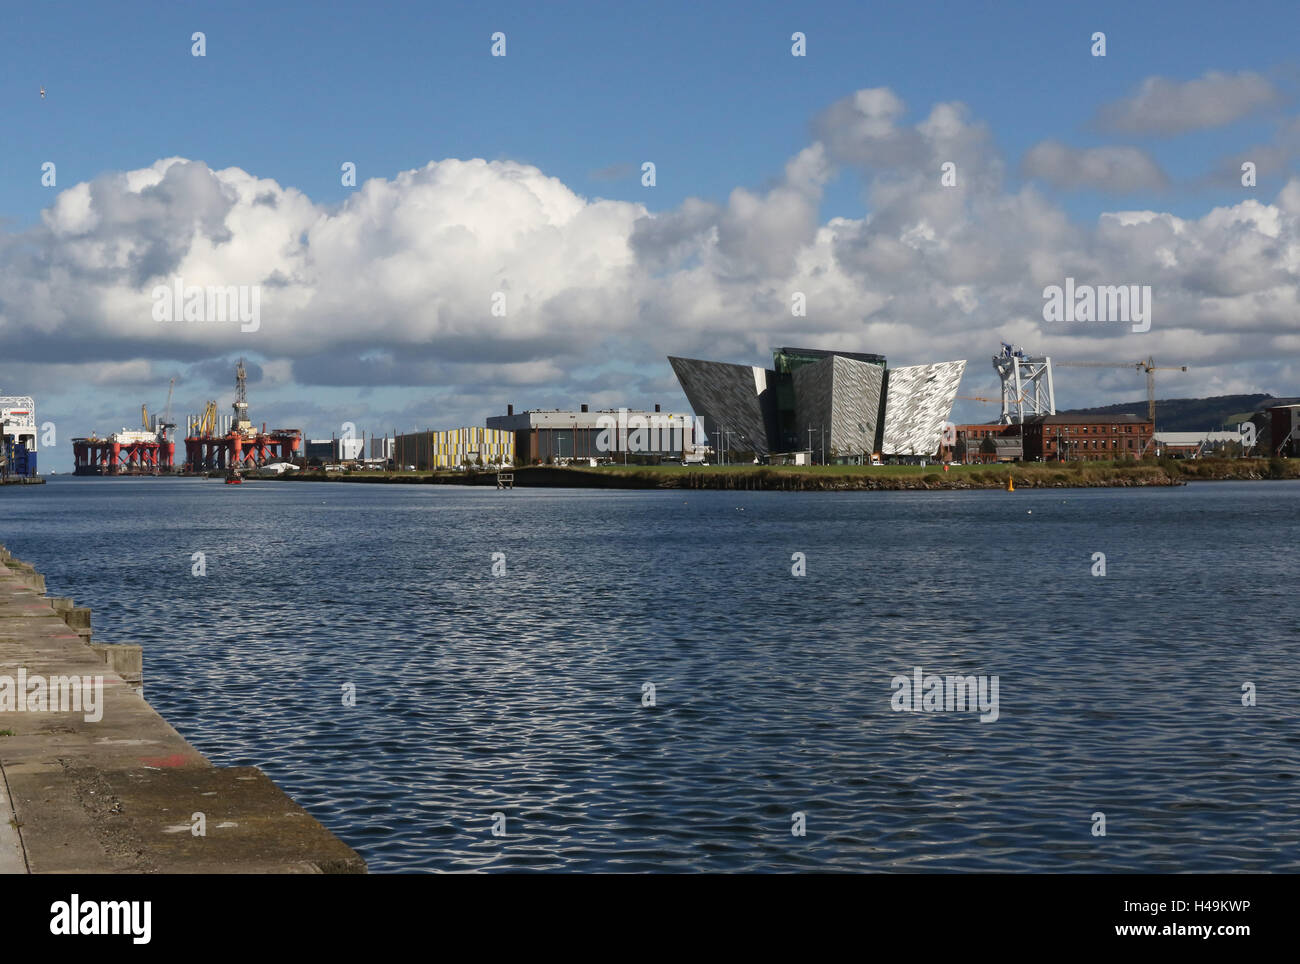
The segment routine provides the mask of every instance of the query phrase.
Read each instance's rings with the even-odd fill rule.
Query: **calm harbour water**
[[[92,607],[97,640],[144,644],[146,698],[216,765],[256,765],[382,872],[490,870],[717,871],[1300,871],[1300,626],[1295,612],[1300,484],[1281,482],[1195,484],[1179,489],[857,493],[586,491],[256,482],[237,487],[199,480],[53,478],[47,486],[0,491],[0,541],[47,576],[47,591]],[[928,673],[999,676],[999,719],[981,724],[978,713],[893,711],[891,680],[920,666]],[[192,553],[206,553],[206,577],[191,576]],[[807,576],[791,576],[793,552],[806,553]],[[1106,553],[1107,576],[1091,576],[1093,552]],[[1259,705],[1242,707],[1241,685],[1256,685]],[[1106,814],[1106,837],[1092,836],[1094,811]],[[793,813],[805,813],[806,836],[791,835]],[[356,707],[341,705],[345,683],[356,684]],[[496,812],[506,815],[506,837],[491,835]],[[492,576],[494,552],[505,552],[506,574]],[[654,683],[656,706],[643,706],[643,683]]]

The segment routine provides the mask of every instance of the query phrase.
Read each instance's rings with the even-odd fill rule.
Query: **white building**
[[[1202,432],[1165,432],[1161,431],[1154,434],[1154,445],[1157,455],[1163,455],[1196,458],[1207,455],[1229,443],[1238,443],[1242,440],[1239,432],[1212,431]]]

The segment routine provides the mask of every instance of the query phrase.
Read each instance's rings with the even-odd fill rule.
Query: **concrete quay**
[[[45,597],[44,577],[0,547],[0,873],[366,873],[364,860],[281,791],[257,767],[214,767],[144,701],[141,647],[91,643],[90,612],[66,599]],[[72,687],[58,688],[61,676],[87,682],[102,677],[102,694],[76,702]]]

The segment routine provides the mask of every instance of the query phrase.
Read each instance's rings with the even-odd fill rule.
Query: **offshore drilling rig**
[[[208,401],[202,414],[189,416],[187,426],[185,470],[189,472],[224,471],[237,472],[275,461],[290,461],[301,449],[302,434],[300,429],[273,429],[268,433],[264,423],[260,431],[250,422],[246,388],[246,371],[241,357],[236,369],[236,389],[232,415],[219,420],[216,401]]]
[[[141,429],[136,431],[125,428],[102,438],[93,432],[91,436],[72,439],[74,454],[74,475],[156,475],[173,472],[174,468],[175,443],[169,431],[175,427],[170,418],[172,395],[175,382],[174,377],[170,384],[164,412],[151,420],[146,405],[141,408]]]

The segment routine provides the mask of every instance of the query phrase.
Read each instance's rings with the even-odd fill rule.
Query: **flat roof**
[[[1132,414],[1124,414],[1112,413],[1091,415],[1085,414],[1065,414],[1033,416],[1025,419],[1025,424],[1103,424],[1107,423],[1118,424],[1149,424],[1149,420]]]
[[[487,417],[486,423],[488,428],[515,431],[539,428],[572,429],[597,429],[606,427],[600,423],[602,418],[618,420],[620,412],[617,408],[585,412],[568,410],[531,410]],[[646,419],[649,425],[661,426],[661,424],[682,422],[693,425],[693,416],[681,412],[633,410],[622,409],[624,424],[629,418]]]
[[[820,357],[837,356],[872,363],[886,363],[886,356],[878,354],[821,349],[782,346],[775,351],[786,354]]]
[[[1241,436],[1239,432],[1218,431],[1202,432],[1162,432],[1155,432],[1155,441],[1168,445],[1195,445],[1205,442],[1218,442],[1241,441]]]

